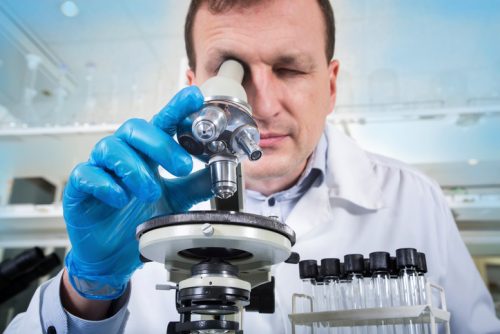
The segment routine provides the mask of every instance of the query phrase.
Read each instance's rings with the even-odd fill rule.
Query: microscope
[[[206,163],[210,170],[212,191],[216,197],[211,201],[212,210],[191,212],[155,217],[138,226],[136,233],[141,255],[147,261],[154,261],[164,264],[172,284],[156,287],[162,289],[176,289],[176,308],[180,316],[179,321],[169,323],[166,334],[215,333],[227,333],[242,334],[243,311],[257,311],[261,313],[274,313],[274,281],[271,275],[271,266],[284,262],[299,263],[298,255],[291,250],[295,242],[295,232],[275,217],[267,217],[243,212],[243,186],[241,160],[248,158],[251,162],[260,159],[263,152],[258,145],[260,135],[244,90],[241,84],[244,76],[244,67],[236,60],[227,60],[221,66],[216,76],[206,81],[200,88],[205,98],[203,107],[183,120],[178,126],[177,135],[179,143],[191,154]]]

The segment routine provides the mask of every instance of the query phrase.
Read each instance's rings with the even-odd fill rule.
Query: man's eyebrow
[[[308,55],[300,53],[292,53],[290,54],[284,54],[277,57],[274,63],[282,66],[285,65],[297,65],[309,67],[312,67],[314,63],[313,59]]]
[[[299,66],[307,70],[314,68],[314,60],[310,55],[302,53],[296,52],[292,52],[290,53],[283,53],[279,55],[272,61],[273,65],[284,66]],[[243,58],[232,50],[223,49],[221,50],[215,50],[209,58],[209,61],[205,65],[205,71],[208,73],[215,73],[223,62],[226,60],[231,59],[237,60],[245,66],[247,66],[245,62],[241,60]]]
[[[237,55],[229,50],[216,50],[218,51],[214,52],[213,56],[210,56],[209,60],[205,65],[205,70],[207,73],[216,72],[220,66],[225,60],[232,59],[236,60],[242,63],[243,63]]]

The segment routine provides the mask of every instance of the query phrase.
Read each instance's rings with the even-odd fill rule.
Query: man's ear
[[[190,68],[186,70],[186,76],[188,85],[196,85],[196,78],[195,74],[192,69],[190,69]]]
[[[328,70],[329,70],[330,92],[330,112],[333,111],[336,102],[337,92],[337,84],[336,86],[339,67],[339,62],[336,60],[332,60],[329,65]]]

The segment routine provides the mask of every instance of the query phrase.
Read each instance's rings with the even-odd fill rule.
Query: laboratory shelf
[[[98,125],[82,124],[82,125],[35,127],[6,127],[0,128],[0,139],[3,137],[15,137],[48,136],[80,135],[85,134],[113,133],[119,126],[119,124],[102,124]]]
[[[62,205],[60,204],[34,205],[36,204],[12,204],[10,205],[0,206],[0,219],[13,218],[13,219],[22,218],[29,218],[46,217],[51,218],[58,217],[62,217]]]
[[[0,206],[0,231],[5,232],[6,230],[11,231],[20,231],[42,229],[59,229],[64,227],[62,208],[61,204],[51,205],[42,205],[21,204]]]
[[[0,151],[9,158],[0,160],[1,179],[7,180],[19,177],[42,177],[62,183],[77,163],[86,161],[94,145],[106,136],[111,134],[120,126],[116,124],[103,124],[101,125],[87,125],[40,127],[6,127],[0,128]]]
[[[65,246],[69,244],[64,222],[61,204],[43,205],[17,204],[13,205],[0,206],[0,247],[18,247],[21,245],[63,245]]]

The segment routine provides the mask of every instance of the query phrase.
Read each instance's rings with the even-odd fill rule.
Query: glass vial
[[[373,300],[373,307],[383,308],[392,306],[391,284],[390,269],[390,254],[386,252],[374,252],[369,254],[369,263],[372,275],[371,279]],[[396,330],[393,325],[382,321],[380,325],[376,326],[376,334],[394,334]]]
[[[362,254],[350,254],[344,256],[344,269],[347,276],[347,287],[348,287],[346,295],[347,299],[347,309],[361,309],[366,308],[366,301],[365,286],[363,274],[364,270],[364,259]],[[367,326],[357,326],[352,329],[352,333],[357,334],[367,334]]]
[[[299,298],[299,304],[297,305],[296,312],[300,313],[304,313],[315,312],[315,305],[316,301],[315,294],[315,290],[316,280],[319,274],[318,269],[317,260],[304,260],[299,262],[299,275],[302,282],[302,290],[303,298]],[[298,329],[298,333],[303,334],[317,334],[318,331],[317,326],[300,326]]]
[[[335,311],[341,309],[341,297],[342,295],[340,287],[340,260],[336,258],[326,258],[321,260],[320,273],[323,278],[324,283],[323,288],[324,286],[325,306],[325,311]]]
[[[302,301],[299,306],[297,310],[300,313],[314,312],[315,297],[314,293],[315,291],[316,279],[319,275],[317,261],[315,260],[304,260],[299,262],[299,274],[302,281],[302,294],[306,297],[299,299]]]
[[[417,249],[411,248],[396,249],[396,261],[399,272],[399,279],[398,277],[400,292],[401,306],[408,306],[419,305],[420,303],[418,284],[418,275],[417,271],[418,257]],[[417,334],[421,333],[421,328],[411,320],[409,320],[404,324],[405,333],[412,334]]]

